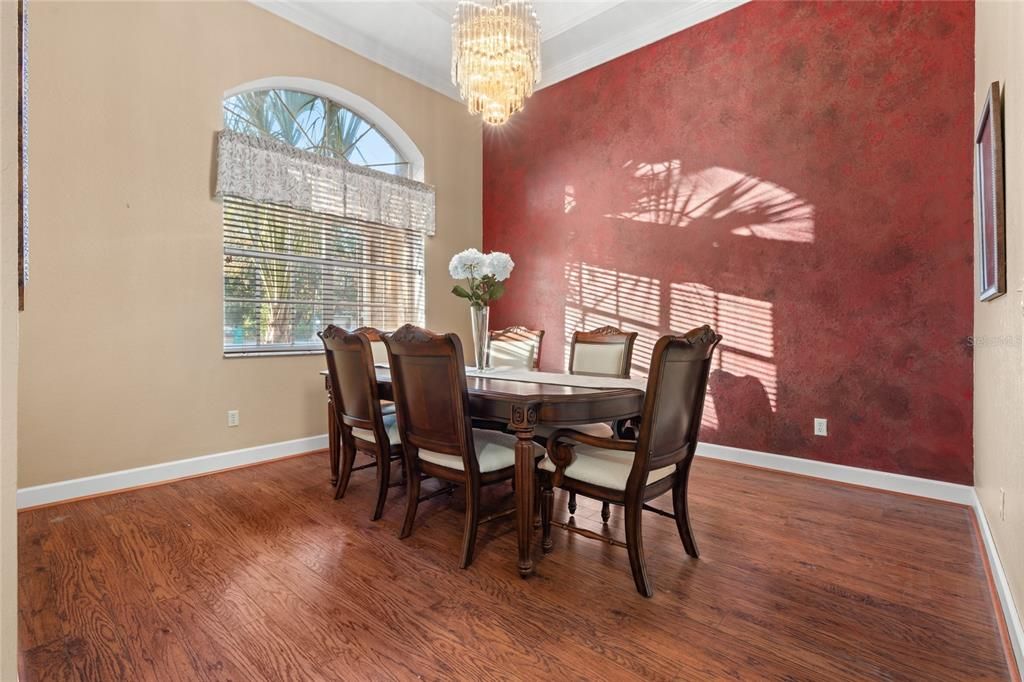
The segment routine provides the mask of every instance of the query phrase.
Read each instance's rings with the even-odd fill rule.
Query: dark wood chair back
[[[384,334],[381,330],[371,327],[359,327],[351,333],[363,333],[367,338],[370,344],[374,364],[387,364],[388,360],[387,351],[383,341]]]
[[[332,397],[338,423],[373,431],[379,443],[387,442],[381,411],[369,332],[380,338],[378,330],[361,329],[350,333],[339,327],[331,325],[318,334],[324,344],[327,367],[332,389]]]
[[[656,343],[652,358],[633,469],[630,475],[630,484],[646,481],[650,471],[674,464],[693,456],[699,433],[713,352],[722,337],[706,325],[680,336],[664,336]]]
[[[386,337],[385,342],[388,352],[399,427],[405,447],[427,450],[462,457],[465,471],[478,475],[479,467],[473,445],[464,359],[460,340],[456,334],[436,334],[428,330],[411,325],[405,325]]]
[[[638,332],[625,332],[615,327],[607,326],[584,332],[578,331],[573,334],[570,351],[569,370],[571,374],[597,376],[629,377],[634,345]]]
[[[489,335],[489,341],[487,365],[491,367],[512,367],[528,369],[538,369],[544,330],[533,330],[520,326],[514,326],[499,330],[491,331]]]

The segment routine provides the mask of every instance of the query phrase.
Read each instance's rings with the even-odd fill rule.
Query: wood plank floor
[[[574,679],[1011,679],[974,527],[966,508],[701,459],[694,466],[691,507],[702,559],[686,558],[671,520],[645,514],[644,542],[657,594],[648,600],[635,593],[625,551],[555,530],[555,551],[539,559],[536,576],[524,582],[515,571],[515,532],[510,517],[481,528],[476,561],[467,571],[456,568],[463,519],[458,498],[439,497],[423,504],[412,538],[397,540],[405,493],[396,487],[380,522],[369,521],[374,491],[372,471],[356,472],[345,500],[332,501],[325,454],[319,454],[23,513],[19,517],[21,680],[236,680],[569,678]],[[601,532],[600,505],[581,498],[577,523]],[[497,510],[513,502],[504,485],[485,498],[485,508]],[[622,538],[618,509],[606,531]],[[567,516],[562,496],[555,501],[561,519]],[[669,495],[654,504],[670,510]]]

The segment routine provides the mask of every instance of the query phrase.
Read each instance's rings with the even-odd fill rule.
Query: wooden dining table
[[[533,441],[536,426],[543,425],[558,428],[590,423],[613,422],[640,416],[644,399],[643,380],[585,377],[573,375],[498,369],[481,371],[467,369],[467,383],[471,416],[476,419],[507,423],[517,438],[515,453],[515,484],[517,541],[518,545],[517,569],[524,579],[533,572],[532,543],[534,527],[535,464],[539,446]],[[341,443],[332,405],[328,405],[328,428],[332,478],[337,480]],[[379,396],[385,400],[392,397],[391,375],[387,367],[376,367]],[[331,401],[331,387],[327,372],[323,370],[328,397]]]

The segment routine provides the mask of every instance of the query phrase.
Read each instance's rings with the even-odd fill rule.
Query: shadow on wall
[[[611,325],[639,333],[632,368],[634,375],[646,375],[655,342],[662,335],[683,333],[702,324],[710,324],[724,337],[714,360],[703,424],[703,436],[713,438],[716,432],[753,434],[746,447],[768,448],[779,397],[773,302],[713,288],[716,273],[709,273],[707,282],[693,281],[664,282],[659,278],[577,261],[565,263],[564,339],[571,338],[573,331]],[[724,241],[773,240],[808,246],[814,242],[813,207],[782,187],[755,177],[717,167],[690,174],[682,174],[679,160],[662,163],[625,165],[639,197],[629,208],[603,217],[618,222],[640,223],[652,227],[684,228],[711,239],[716,249]],[[567,185],[564,207],[567,214],[578,208],[574,188]],[[729,405],[729,410],[718,411],[716,404]],[[562,363],[568,364],[568,346]]]
[[[630,173],[628,185],[637,198],[629,208],[604,217],[622,219],[673,227],[686,227],[709,230],[712,235],[749,237],[806,243],[814,242],[814,208],[788,190],[766,180],[721,167],[713,167],[687,174],[680,159],[658,163],[626,163],[623,169]]]

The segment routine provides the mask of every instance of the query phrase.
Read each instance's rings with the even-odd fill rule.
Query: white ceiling
[[[254,4],[457,100],[458,94],[450,79],[451,22],[456,4],[455,0],[251,0]],[[535,0],[534,5],[540,22],[542,39],[542,88],[703,21],[742,4],[748,0]]]

